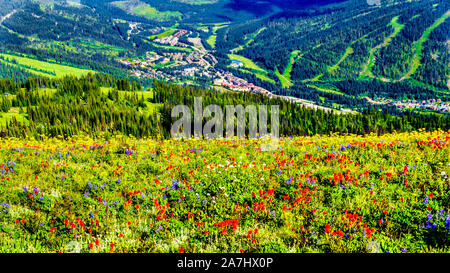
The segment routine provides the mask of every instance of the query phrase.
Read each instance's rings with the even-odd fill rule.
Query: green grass
[[[207,39],[207,43],[213,48],[215,48],[216,41],[217,37],[217,35],[216,35],[218,30],[227,26],[228,26],[229,23],[216,23],[212,29],[212,35]]]
[[[363,79],[367,77],[374,77],[373,72],[372,74],[372,69],[375,64],[375,59],[376,53],[378,53],[381,48],[384,47],[388,46],[397,35],[402,31],[405,26],[404,24],[397,23],[399,16],[395,16],[391,21],[389,25],[393,27],[394,31],[394,32],[385,39],[382,44],[378,45],[377,47],[373,48],[369,51],[369,56],[368,61],[360,75],[359,79]]]
[[[267,73],[265,73],[258,71],[251,70],[245,69],[240,69],[240,71],[247,73],[253,74],[258,78],[264,81],[266,81],[275,84],[275,81],[269,77],[268,77]]]
[[[100,51],[104,53],[106,53],[113,56],[116,56],[121,52],[125,51],[126,49],[119,47],[103,43],[98,41],[92,40],[74,40],[69,42],[69,46],[68,47],[65,43],[59,42],[58,41],[58,45],[63,46],[63,48],[69,49],[69,50],[77,52],[77,48],[81,47],[91,52],[92,53],[97,53]]]
[[[168,11],[161,12],[147,4],[144,4],[140,6],[133,9],[133,12],[137,14],[138,15],[152,19],[165,20],[170,20],[175,18],[180,19],[182,15],[180,12]]]
[[[13,118],[13,117],[20,123],[25,123],[28,127],[29,123],[26,113],[18,113],[20,112],[19,108],[16,108],[14,107],[7,113],[0,112],[0,125],[3,127],[5,127],[8,122],[8,125]],[[24,111],[26,111],[26,108],[23,108]]]
[[[221,23],[214,25],[214,26],[212,30],[215,35],[219,29],[226,27],[230,24],[228,23]]]
[[[173,28],[169,29],[161,33],[150,36],[148,38],[152,40],[155,39],[159,39],[171,36],[177,32],[177,29],[171,29]]]
[[[243,56],[234,54],[229,54],[228,56],[231,60],[235,60],[240,61],[243,63],[245,68],[261,72],[262,73],[267,73],[267,72],[256,64],[251,60]]]
[[[142,96],[143,96],[145,100],[146,108],[139,108],[139,111],[148,111],[148,113],[152,113],[158,110],[163,104],[159,103],[153,103],[148,101],[148,99],[152,99],[153,97],[153,92],[151,91],[119,91],[119,97],[124,97],[130,95],[136,95],[140,98]],[[111,88],[105,87],[101,87],[101,92],[104,94],[108,94],[108,92],[113,89]]]
[[[207,43],[213,48],[215,48],[216,41],[217,37],[216,35],[212,35],[207,39]]]
[[[280,73],[278,69],[276,69],[275,73],[279,79],[281,83],[283,88],[288,88],[292,86],[292,85],[291,81],[286,78],[285,76]]]
[[[328,66],[327,69],[327,73],[330,74],[332,73],[338,69],[340,64],[347,59],[347,57],[354,53],[354,51],[352,47],[350,46],[348,46],[344,54],[337,63],[332,66]],[[326,73],[321,73],[312,79],[306,81],[319,81],[325,74]],[[355,41],[351,43],[354,44],[352,43],[357,42]]]
[[[317,85],[307,85],[308,87],[313,88],[319,91],[321,91],[327,93],[331,93],[339,95],[342,95],[344,96],[347,95],[339,91],[329,88],[316,86]]]
[[[97,50],[110,50],[120,52],[120,51],[124,51],[126,49],[119,47],[115,46],[106,44],[98,41],[92,40],[83,40],[81,41],[74,41],[70,43],[73,43],[75,45],[79,45],[83,47],[89,48]]]
[[[287,88],[293,85],[291,81],[291,74],[293,66],[297,58],[301,57],[299,49],[291,52],[290,59],[288,64],[283,73],[284,74],[280,74],[278,70],[278,68],[275,72],[280,80],[282,84],[283,88]]]
[[[198,30],[203,30],[201,31],[208,32],[209,31],[208,27],[202,26],[197,27]]]
[[[155,43],[150,43],[154,46],[160,48],[162,48],[176,50],[188,52],[193,52],[193,49],[185,47],[171,46],[167,45],[163,45]]]
[[[349,46],[350,47],[347,47],[345,52],[344,54],[338,62],[334,65],[330,67],[328,67],[328,73],[331,73],[339,68],[339,65],[350,55],[354,53],[354,52],[353,48]]]
[[[266,81],[273,83],[275,83],[275,81],[269,77],[268,76],[268,72],[264,69],[260,67],[251,60],[243,56],[234,54],[229,54],[228,57],[232,60],[237,60],[242,62],[244,66],[244,70],[243,68],[239,69],[243,72],[253,74],[260,79]]]
[[[394,33],[389,36],[383,43],[383,44],[371,50],[369,55],[369,60],[362,72],[360,74],[360,79],[364,78],[370,73],[370,69],[374,66],[375,54],[379,48],[383,46],[387,46],[398,33],[403,29],[404,25],[402,25],[397,22],[398,16],[392,19],[389,25],[391,25],[394,29]],[[331,74],[335,71],[338,70],[340,65],[350,57],[354,52],[353,46],[356,42],[361,41],[367,38],[370,34],[374,32],[374,31],[366,34],[351,42],[347,47],[345,51],[339,60],[335,64],[328,66],[326,71],[317,75],[313,78],[304,80],[303,82],[311,82],[318,81],[326,74]],[[319,47],[320,45],[316,46]]]
[[[260,33],[266,29],[268,28],[264,27],[253,33],[247,35],[243,38],[247,41],[246,42],[244,45],[241,45],[231,50],[232,53],[234,53],[238,51],[242,50],[246,48],[251,44]]]
[[[131,1],[116,1],[110,3],[117,7],[122,9],[131,14],[148,18],[152,20],[161,21],[167,21],[175,19],[181,19],[182,13],[175,11],[160,11],[149,5],[145,3],[138,1],[137,2]]]
[[[144,97],[144,99],[152,99],[153,97],[153,92],[149,91],[119,91],[119,94],[122,95],[130,95],[135,94],[139,96],[139,98],[142,94]],[[107,94],[113,88],[105,87],[101,87],[101,90],[103,94]]]
[[[430,35],[433,30],[443,23],[450,17],[450,11],[448,11],[444,14],[434,22],[431,26],[427,28],[419,40],[414,44],[414,48],[415,52],[411,65],[410,70],[400,79],[404,80],[409,78],[415,73],[421,64],[422,53],[423,49],[423,44],[427,41],[428,41]]]
[[[2,53],[0,56],[6,59],[15,60],[20,67],[22,65],[28,67],[24,69],[32,73],[44,76],[51,77],[60,77],[68,75],[81,76],[90,73],[95,73],[95,71],[91,70],[77,68],[65,65],[62,65],[38,60],[28,57],[20,56],[9,54]]]
[[[166,63],[161,63],[154,66],[153,67],[154,69],[166,67],[171,65],[175,64],[175,61],[170,61]]]

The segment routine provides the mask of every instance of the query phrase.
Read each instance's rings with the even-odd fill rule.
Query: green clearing
[[[249,46],[255,40],[258,35],[266,29],[267,29],[267,27],[263,27],[256,32],[249,34],[244,37],[244,40],[246,40],[246,43],[243,45],[241,45],[231,50],[232,53],[234,53],[238,51],[242,50]]]
[[[170,66],[176,63],[174,62],[176,61],[170,61],[166,63],[161,63],[154,66],[153,65],[153,69],[162,68]]]
[[[110,3],[110,4],[119,8],[131,14],[148,18],[149,19],[159,21],[167,21],[175,19],[181,19],[182,15],[179,11],[160,11],[156,9],[150,5],[139,1],[116,1]]]
[[[0,62],[14,67],[22,69],[35,75],[46,77],[55,77],[54,73],[51,71],[45,71],[41,69],[35,69],[25,65],[17,64],[19,63],[14,63],[9,60],[1,60],[0,58]]]
[[[149,91],[119,91],[119,95],[123,95],[123,96],[127,95],[131,95],[135,94],[139,96],[144,96],[144,99],[152,99],[153,97],[153,92]],[[107,94],[110,90],[113,90],[113,88],[105,87],[101,87],[101,91],[103,94]]]
[[[327,71],[319,74],[313,78],[311,79],[306,79],[302,81],[304,82],[319,81],[326,73],[331,74],[338,69],[339,69],[340,64],[345,61],[348,57],[354,53],[354,50],[352,46],[359,41],[361,41],[367,38],[371,33],[375,32],[375,30],[364,35],[353,41],[347,46],[345,51],[343,55],[341,57],[335,64],[331,66],[327,66]],[[322,45],[318,44],[314,49],[319,47]]]
[[[98,41],[92,40],[74,40],[69,42],[69,48],[74,48],[81,47],[94,52],[102,51],[111,55],[115,56],[119,53],[126,50],[126,49],[119,47],[103,43]]]
[[[243,56],[234,54],[228,54],[228,57],[232,60],[236,60],[242,62],[245,68],[261,72],[267,74],[267,71],[263,69],[256,64],[251,60]]]
[[[149,91],[119,91],[119,97],[123,98],[123,97],[131,95],[136,95],[140,98],[142,96],[143,96],[145,100],[146,108],[139,108],[139,112],[140,111],[148,110],[149,113],[152,113],[158,110],[163,104],[159,103],[153,103],[148,101],[148,99],[152,99],[153,97],[153,92]],[[106,87],[101,87],[101,92],[104,94],[108,94],[109,90],[110,91],[114,89]]]
[[[24,124],[29,125],[29,122],[27,118],[27,114],[25,113],[20,113],[20,109],[15,107],[12,107],[8,113],[0,113],[0,124],[3,128],[4,127],[14,118],[20,123]],[[24,111],[27,111],[25,110],[27,109],[23,108]]]
[[[430,35],[433,30],[443,23],[450,17],[450,11],[448,11],[444,14],[434,22],[431,26],[427,28],[421,37],[414,45],[415,54],[414,54],[410,69],[400,80],[404,80],[410,78],[417,70],[421,64],[423,45],[426,41],[428,41]]]
[[[307,87],[313,88],[319,91],[321,91],[327,93],[331,93],[344,96],[347,95],[339,91],[329,88],[325,87],[321,87],[314,85],[307,85]]]
[[[172,28],[170,29],[169,29],[161,33],[150,36],[148,38],[152,40],[155,39],[159,39],[171,36],[177,32],[177,29]]]
[[[215,35],[219,29],[226,27],[230,24],[228,23],[218,23],[217,25],[216,23],[212,29],[212,31]]]
[[[106,44],[98,41],[92,40],[83,40],[81,41],[71,41],[72,44],[77,45],[88,48],[99,50],[109,50],[116,51],[121,52],[119,51],[123,51],[126,49],[119,47],[115,46]]]
[[[275,72],[282,84],[283,88],[288,88],[293,85],[291,81],[291,74],[293,66],[296,60],[300,57],[301,57],[299,49],[291,52],[290,59],[288,64],[283,73],[284,74],[280,74],[278,70],[278,68]]]
[[[274,84],[275,84],[275,81],[273,79],[269,78],[267,72],[265,73],[258,71],[246,69],[238,69],[241,71],[246,73],[253,74],[258,78],[264,81],[270,82]]]
[[[273,83],[275,83],[275,81],[269,77],[268,76],[268,72],[264,69],[260,67],[251,60],[243,56],[234,54],[228,54],[228,57],[232,60],[236,60],[242,62],[244,66],[244,68],[240,68],[239,70],[243,72],[253,74],[260,79],[266,81]]]
[[[281,83],[283,88],[288,88],[292,86],[292,82],[283,75],[280,73],[278,69],[276,69],[275,73],[279,79]]]
[[[151,6],[147,4],[143,4],[139,6],[132,9],[133,13],[137,14],[138,15],[152,19],[161,20],[163,20],[180,19],[182,15],[180,12],[168,11],[161,12]]]
[[[207,39],[207,43],[213,48],[215,48],[216,41],[217,37],[216,35],[212,35]]]
[[[380,51],[381,48],[388,46],[397,35],[402,31],[405,26],[404,24],[401,24],[397,22],[399,18],[399,16],[395,16],[391,21],[389,25],[393,27],[394,31],[394,32],[385,39],[382,44],[381,44],[376,47],[372,48],[369,52],[369,57],[368,61],[364,67],[363,71],[360,73],[360,77],[357,79],[364,79],[368,77],[374,77],[373,72],[372,74],[372,69],[375,64],[375,58],[376,54]]]
[[[42,61],[27,57],[1,53],[0,55],[7,60],[15,60],[16,64],[5,61],[9,64],[20,67],[32,73],[43,76],[52,77],[60,77],[68,75],[81,76],[90,73],[95,73],[95,71],[91,70],[77,68],[65,65],[63,65]],[[0,61],[5,62],[4,59]]]
[[[298,58],[299,57],[301,57],[299,49],[291,52],[290,59],[288,65],[285,69],[283,73],[283,74],[286,78],[290,80],[291,76],[291,74],[292,68],[295,62]]]
[[[347,47],[345,52],[344,54],[338,62],[334,65],[328,68],[327,72],[330,73],[331,73],[339,68],[339,65],[350,55],[354,53],[354,51],[352,47],[350,46],[348,47]]]
[[[0,27],[4,29],[10,33],[16,35],[21,38],[31,40],[36,38],[31,36],[26,36],[17,32],[14,31],[8,28],[2,24],[0,24]]]
[[[330,74],[334,72],[335,70],[339,69],[339,65],[344,61],[348,58],[347,57],[354,53],[354,51],[352,47],[350,46],[348,46],[344,54],[338,62],[332,66],[328,66],[327,69],[327,73]],[[312,79],[306,81],[319,81],[325,74],[326,73],[321,73]],[[352,43],[357,42],[355,41],[351,43],[354,44]]]
[[[215,25],[214,26],[212,29],[212,35],[207,39],[207,43],[213,48],[215,48],[216,41],[217,37],[217,35],[216,35],[218,30],[227,26],[228,26],[229,23],[219,23]]]
[[[154,46],[159,48],[163,48],[172,50],[176,50],[188,52],[193,52],[193,49],[185,47],[173,46],[157,44],[158,43],[150,43]]]
[[[201,26],[197,27],[197,30],[200,30],[205,32],[209,32],[209,28],[204,26]]]

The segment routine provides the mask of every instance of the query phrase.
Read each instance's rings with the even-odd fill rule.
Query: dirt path
[[[0,25],[7,19],[13,15],[17,12],[17,10],[13,10],[13,11],[6,15],[0,18]]]

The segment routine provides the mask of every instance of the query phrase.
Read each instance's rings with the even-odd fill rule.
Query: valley
[[[170,270],[174,268],[155,253],[252,253],[352,253],[448,253],[450,244],[450,65],[449,43],[450,5],[449,0],[262,0],[0,0],[0,253],[115,253],[113,266],[121,253],[144,253],[147,264],[154,258]],[[291,265],[298,267],[301,262],[295,255]],[[93,256],[102,268],[104,263]]]
[[[423,49],[430,36],[448,25],[448,5],[444,2],[427,4],[433,9],[425,15],[419,10],[412,16],[402,14],[421,5],[419,1],[389,4],[389,12],[384,14],[379,8],[350,2],[351,9],[338,9],[344,4],[335,4],[337,11],[334,19],[318,9],[317,14],[291,19],[292,23],[284,23],[283,18],[255,18],[244,24],[237,20],[208,22],[191,22],[184,17],[191,12],[191,7],[219,8],[221,1],[179,1],[171,5],[172,11],[160,1],[151,2],[130,0],[88,4],[83,1],[78,5],[65,6],[64,1],[54,1],[51,6],[43,6],[51,16],[46,15],[35,6],[7,11],[1,18],[1,25],[8,33],[9,37],[17,39],[24,49],[3,51],[2,55],[15,57],[1,60],[2,65],[8,65],[31,74],[52,77],[66,75],[80,75],[90,71],[103,72],[138,78],[144,81],[163,80],[178,84],[193,84],[234,91],[254,89],[279,95],[296,97],[310,104],[337,110],[343,109],[360,112],[374,105],[361,98],[368,96],[375,99],[376,90],[369,90],[366,94],[356,95],[343,93],[338,86],[350,80],[363,83],[374,80],[389,84],[405,82],[407,87],[406,94],[416,87],[415,82],[424,82],[416,76],[423,74]],[[84,23],[77,27],[85,34],[93,24],[100,24],[99,32],[89,37],[77,37],[76,32],[65,38],[41,31],[31,35],[10,23],[29,13],[37,15],[26,20],[47,20],[58,26],[70,27],[72,18]],[[87,8],[99,5],[117,13],[112,23],[113,29],[106,31],[109,23]],[[425,19],[431,21],[427,27],[417,31],[421,36],[409,44],[403,41],[405,35],[416,31],[411,29],[413,23]],[[414,54],[405,54],[405,62],[389,64],[388,53],[401,47]],[[438,99],[448,101],[446,93],[449,72],[445,72],[446,77],[440,79],[441,85],[432,87]],[[380,20],[359,33],[351,30],[352,25],[361,26],[375,16],[379,16]],[[401,98],[396,95],[383,98],[399,101],[411,99],[426,100],[432,97],[414,97],[407,95]],[[74,56],[63,64],[45,65],[53,62],[62,56]],[[349,38],[336,39],[328,35],[348,31]],[[243,85],[224,80],[227,73]],[[445,65],[446,54],[439,60],[439,65]],[[30,56],[29,61],[19,55],[24,53]],[[51,56],[50,52],[57,52],[58,56]],[[284,30],[275,32],[275,26]],[[179,12],[177,8],[183,8],[185,13]],[[423,88],[430,83],[417,85]],[[244,18],[254,16],[249,12]],[[326,90],[339,90],[336,92],[326,92]],[[245,14],[244,8],[238,14]],[[242,36],[234,36],[242,31]],[[441,43],[441,53],[444,48]]]

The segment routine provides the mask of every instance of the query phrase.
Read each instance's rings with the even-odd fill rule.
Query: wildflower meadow
[[[450,172],[450,131],[421,132],[366,136],[346,135],[282,138],[276,151],[262,151],[260,140],[162,141],[121,136],[92,139],[88,137],[52,138],[43,140],[9,138],[0,140],[0,252],[71,252],[94,253],[129,252],[196,253],[237,253],[378,252],[385,253],[450,252],[450,186],[448,177]]]

